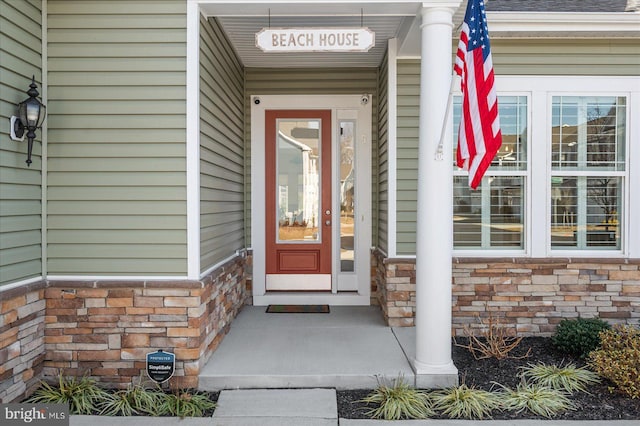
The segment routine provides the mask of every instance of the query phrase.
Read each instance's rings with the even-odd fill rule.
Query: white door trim
[[[266,305],[274,303],[319,303],[337,305],[370,305],[370,297],[371,191],[371,97],[367,97],[367,102],[362,102],[363,95],[253,95],[251,99],[251,230],[253,253],[253,305]],[[322,109],[332,109],[332,133],[337,134],[337,119],[341,118],[340,110],[358,111],[358,125],[356,142],[361,151],[368,155],[358,155],[356,167],[366,171],[356,183],[362,189],[356,201],[362,207],[358,214],[358,222],[359,230],[356,245],[357,290],[352,292],[339,292],[335,278],[332,293],[288,293],[273,292],[267,293],[265,276],[266,268],[264,248],[266,222],[264,180],[265,182],[265,113],[266,109],[294,109],[299,110]],[[334,213],[333,222],[339,223],[339,209],[336,202],[333,208]],[[333,276],[337,277],[338,262],[333,262]]]

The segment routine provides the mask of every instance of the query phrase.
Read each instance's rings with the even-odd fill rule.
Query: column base
[[[427,388],[444,388],[458,385],[458,370],[452,362],[442,365],[433,365],[425,364],[414,359],[413,358],[411,365],[415,375],[415,387],[424,389]]]

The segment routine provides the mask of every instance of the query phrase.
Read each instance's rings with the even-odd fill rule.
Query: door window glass
[[[276,165],[277,169],[277,189],[276,194],[278,242],[317,242],[321,241],[319,222],[320,190],[320,159],[319,154],[321,150],[320,120],[316,119],[309,120],[299,119],[280,119],[277,123],[277,138],[278,144]]]
[[[355,135],[355,121],[342,121],[339,123],[340,133],[340,165],[339,169],[340,177],[340,258],[341,272],[354,272],[354,251],[355,223],[354,219],[355,205],[355,145],[354,141]]]

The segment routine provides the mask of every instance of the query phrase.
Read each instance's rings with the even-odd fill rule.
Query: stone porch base
[[[602,259],[556,258],[534,259],[528,258],[486,259],[453,258],[453,318],[452,335],[464,335],[465,326],[479,331],[482,326],[479,319],[485,321],[491,316],[498,318],[503,325],[515,329],[518,335],[550,336],[557,325],[564,318],[586,318],[599,317],[611,323],[640,324],[640,259]],[[381,252],[374,252],[379,303],[386,321],[391,326],[413,326],[415,314],[415,259],[386,259]]]

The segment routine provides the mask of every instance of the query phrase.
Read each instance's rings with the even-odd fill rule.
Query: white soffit
[[[367,52],[351,52],[335,53],[331,52],[293,53],[264,52],[255,45],[255,34],[263,28],[268,28],[268,21],[263,17],[255,18],[240,18],[224,17],[218,19],[244,65],[249,67],[376,67],[380,65],[387,46],[387,40],[396,37],[405,18],[399,17],[367,18],[363,24],[375,33],[375,46]],[[312,27],[318,28],[333,27],[353,27],[360,26],[360,18],[345,17],[271,17],[271,28]]]
[[[322,2],[306,1],[289,2],[283,1],[257,2],[240,1],[231,3],[200,3],[201,12],[208,17],[214,17],[219,21],[243,64],[248,67],[276,68],[335,67],[376,67],[380,65],[387,47],[387,41],[392,38],[401,38],[405,36],[421,5],[420,2],[387,1],[349,2],[327,1]],[[264,28],[294,28],[361,27],[367,27],[375,33],[375,47],[366,52],[331,53],[327,52],[301,53],[286,53],[264,52],[255,46],[255,34]]]

